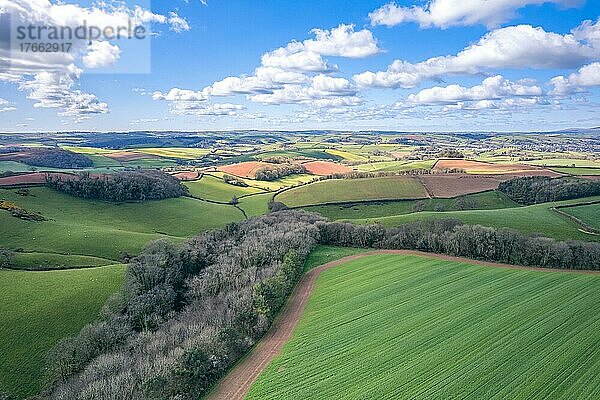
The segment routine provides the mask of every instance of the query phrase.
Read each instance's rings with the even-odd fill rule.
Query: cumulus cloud
[[[61,114],[83,118],[87,115],[108,112],[108,106],[93,95],[74,88],[82,72],[81,66],[90,69],[114,65],[121,54],[119,47],[106,41],[92,41],[73,38],[70,52],[17,52],[1,46],[0,51],[0,80],[16,84],[19,89],[28,92],[28,98],[36,100],[35,107],[62,109]],[[165,16],[137,6],[130,8],[123,3],[111,2],[101,2],[89,7],[48,0],[0,0],[0,14],[10,15],[14,23],[24,26],[42,26],[69,27],[73,30],[82,25],[98,27],[102,30],[106,27],[119,27],[155,24],[164,24],[176,31],[188,30],[189,26],[185,20],[173,12]],[[122,30],[121,34],[125,36],[133,33]]]
[[[551,83],[554,87],[550,94],[561,96],[571,95],[572,94],[585,92],[590,88],[600,86],[600,62],[596,62],[582,67],[576,72],[571,74],[567,77],[562,76],[558,76],[551,79]]]
[[[314,29],[311,32],[317,37],[314,39],[308,39],[303,42],[304,47],[309,51],[319,54],[329,56],[337,56],[351,58],[359,58],[368,57],[377,54],[381,51],[378,46],[377,41],[374,37],[371,31],[366,29],[356,32],[352,24],[348,25],[342,24],[332,30]]]
[[[34,105],[35,108],[56,108],[64,110],[59,115],[70,116],[80,118],[93,114],[102,114],[108,112],[108,107],[106,103],[99,101],[95,95],[87,93],[74,89],[73,87],[83,71],[72,64],[63,71],[42,71],[34,75],[33,79],[22,81],[19,87],[20,89],[28,92],[27,98],[37,101]]]
[[[434,87],[422,90],[418,93],[409,95],[406,101],[407,104],[431,105],[438,104],[448,104],[469,101],[485,101],[498,100],[510,97],[526,97],[541,96],[544,94],[542,88],[536,85],[529,85],[510,81],[499,75],[484,79],[481,84],[471,87],[465,87],[458,85],[450,85],[443,87]]]
[[[488,33],[477,42],[467,47],[455,55],[436,57],[415,64],[396,59],[385,71],[374,72],[368,71],[354,76],[355,83],[364,87],[401,88],[412,88],[426,80],[436,80],[446,75],[459,74],[477,74],[493,68],[575,68],[600,56],[600,43],[595,39],[600,30],[600,20],[595,23],[587,22],[573,31],[574,33],[563,35],[546,31],[540,27],[533,27],[529,25],[512,26],[495,30]]]
[[[515,17],[516,10],[531,5],[541,5],[547,3],[551,3],[566,7],[578,6],[583,1],[575,0],[430,0],[423,6],[399,6],[395,3],[389,3],[370,13],[369,17],[372,25],[378,25],[393,26],[409,22],[417,23],[423,28],[435,27],[446,28],[453,26],[466,26],[482,24],[492,28]]]
[[[90,69],[107,67],[114,65],[120,56],[121,52],[120,48],[116,45],[112,45],[106,41],[92,41],[88,48],[88,52],[81,58],[85,66]]]

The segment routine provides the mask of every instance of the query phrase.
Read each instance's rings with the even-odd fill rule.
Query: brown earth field
[[[257,171],[262,168],[271,164],[265,162],[253,161],[243,162],[235,164],[227,165],[219,167],[218,170],[222,172],[240,177],[247,178],[254,178]]]
[[[172,176],[181,181],[189,181],[196,180],[200,177],[200,173],[196,171],[183,171],[172,174]]]
[[[31,173],[11,176],[7,177],[0,178],[0,186],[28,185],[31,184],[42,184],[46,182],[46,175],[49,173],[39,172],[34,172],[36,173]],[[59,176],[63,178],[73,178],[75,175],[64,173],[50,173],[48,174],[54,177]]]
[[[265,336],[257,343],[248,356],[240,362],[221,380],[206,398],[210,400],[242,400],[254,382],[271,361],[278,355],[283,347],[291,338],[315,286],[317,278],[323,271],[362,257],[378,254],[392,254],[421,256],[448,261],[454,261],[497,268],[521,269],[543,271],[550,273],[600,274],[596,271],[573,271],[519,266],[490,262],[481,261],[439,254],[408,250],[376,250],[349,256],[324,264],[309,271],[304,275],[296,286],[285,307]]]
[[[434,170],[451,169],[463,169],[465,172],[475,174],[486,174],[522,172],[527,171],[536,171],[543,170],[543,168],[539,167],[521,164],[497,164],[477,161],[460,159],[439,159],[433,167]]]
[[[345,173],[350,172],[353,170],[345,165],[337,164],[332,162],[324,161],[310,161],[303,164],[306,169],[308,173],[316,175],[325,176],[338,173]]]

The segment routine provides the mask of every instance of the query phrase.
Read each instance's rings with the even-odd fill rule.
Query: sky
[[[88,131],[278,129],[284,130],[311,129],[425,131],[542,131],[600,126],[600,6],[597,0],[399,0],[395,2],[334,0],[284,1],[239,0],[106,1],[0,0],[0,132]],[[18,27],[78,27],[84,25],[102,28],[128,25],[148,28],[144,39],[133,38],[131,31],[121,38],[97,37],[68,40],[72,45],[68,52],[25,52],[19,45],[35,40],[51,44],[50,36],[18,38]]]

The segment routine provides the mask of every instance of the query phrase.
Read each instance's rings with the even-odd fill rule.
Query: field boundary
[[[555,212],[564,217],[565,217],[579,225],[579,230],[585,233],[593,235],[600,235],[600,231],[597,229],[589,225],[582,220],[561,210],[563,209],[572,208],[582,206],[592,205],[600,203],[600,201],[591,201],[582,203],[565,205],[561,206],[554,207],[550,208]]]
[[[433,253],[429,253],[412,250],[374,250],[341,258],[321,265],[306,272],[302,277],[294,289],[282,311],[278,316],[267,333],[242,360],[238,363],[219,381],[211,392],[205,398],[209,400],[227,399],[232,400],[242,400],[258,377],[275,357],[279,354],[283,347],[291,338],[315,286],[317,279],[322,272],[350,261],[365,257],[381,254],[404,255],[418,256],[490,267],[520,270],[526,270],[550,273],[554,272],[596,275],[600,275],[600,271],[556,269],[520,266],[484,261]]]

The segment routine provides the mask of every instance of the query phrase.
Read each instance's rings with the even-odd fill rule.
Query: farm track
[[[315,286],[318,276],[324,271],[347,262],[364,257],[380,254],[388,254],[421,256],[440,260],[460,262],[497,268],[584,274],[600,275],[600,271],[583,271],[528,267],[475,260],[447,255],[408,250],[377,250],[344,257],[319,266],[305,273],[295,288],[283,310],[274,322],[271,328],[246,357],[241,360],[217,385],[206,398],[210,400],[234,400],[243,399],[260,374],[279,353],[283,347],[291,338]]]

